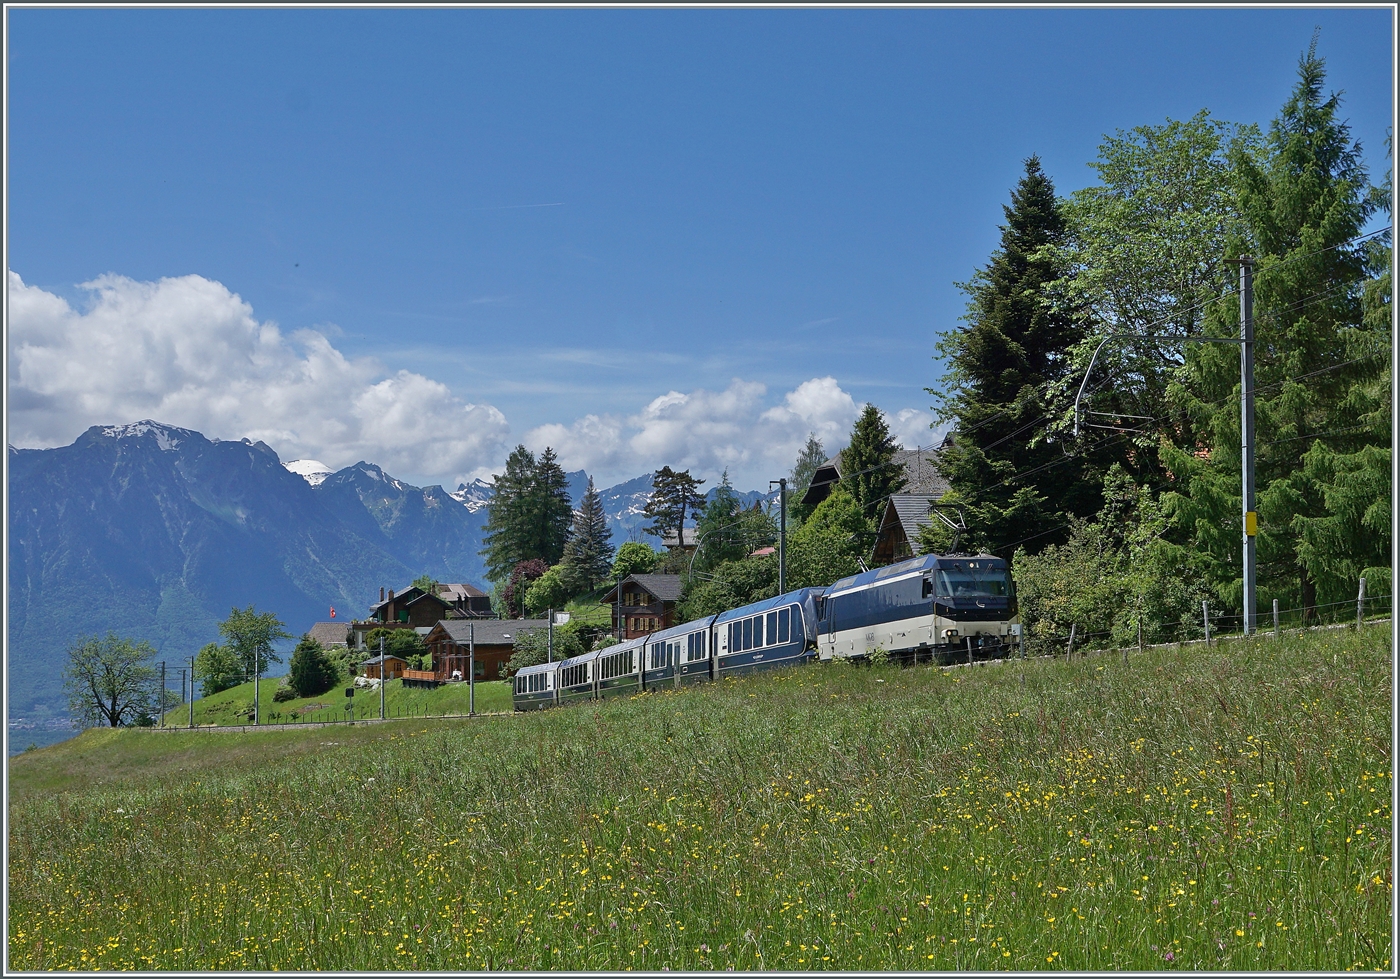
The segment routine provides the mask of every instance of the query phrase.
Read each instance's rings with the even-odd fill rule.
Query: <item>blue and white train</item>
[[[668,688],[820,659],[865,657],[878,648],[897,656],[998,656],[1011,651],[1020,632],[1015,595],[1005,560],[985,555],[928,555],[842,579],[829,587],[801,589],[561,661],[523,668],[514,676],[514,709],[528,710],[660,688]]]

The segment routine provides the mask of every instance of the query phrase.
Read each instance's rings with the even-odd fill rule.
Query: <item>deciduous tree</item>
[[[109,633],[104,637],[82,638],[67,648],[68,661],[62,675],[68,698],[70,716],[84,724],[116,727],[135,722],[140,715],[158,707],[159,695],[156,668],[150,663],[156,652],[145,640],[138,642]]]
[[[238,661],[244,673],[250,677],[257,672],[264,671],[269,663],[281,663],[282,657],[275,652],[274,644],[277,640],[293,638],[275,614],[270,612],[259,613],[251,603],[246,609],[232,608],[229,617],[219,624],[219,631]]]

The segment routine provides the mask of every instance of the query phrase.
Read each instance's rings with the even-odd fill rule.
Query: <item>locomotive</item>
[[[964,655],[986,658],[1010,654],[1021,635],[1014,588],[1006,560],[989,555],[926,555],[841,579],[829,587],[800,589],[557,662],[521,668],[514,677],[513,704],[520,711],[684,685],[817,660],[866,658],[879,649],[899,658],[946,660]]]

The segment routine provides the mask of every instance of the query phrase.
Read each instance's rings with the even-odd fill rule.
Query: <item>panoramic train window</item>
[[[785,607],[778,612],[777,625],[777,640],[779,644],[786,643],[790,640],[789,619],[789,609]]]
[[[957,566],[950,568],[937,568],[938,595],[948,597],[974,596],[1005,597],[1010,593],[1009,573],[1004,569],[981,569],[964,566]]]
[[[742,650],[748,650],[753,648],[753,620],[749,618],[745,618],[742,624],[742,633],[743,637]]]

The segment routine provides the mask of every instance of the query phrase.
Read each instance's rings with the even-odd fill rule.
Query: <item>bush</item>
[[[548,660],[549,629],[532,629],[519,632],[514,639],[514,653],[506,665],[505,674],[507,678],[524,667],[544,663]],[[554,629],[553,662],[580,655],[585,651],[579,637],[578,630],[565,626]]]
[[[296,699],[298,695],[290,686],[283,685],[277,688],[272,698],[274,702],[280,703]]]

